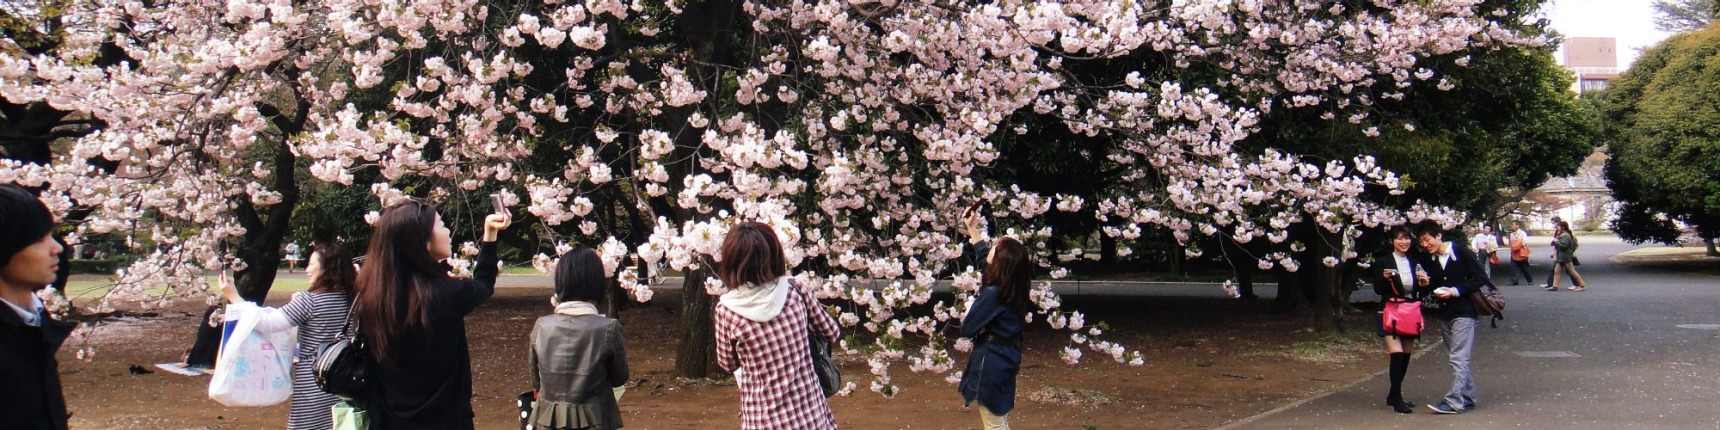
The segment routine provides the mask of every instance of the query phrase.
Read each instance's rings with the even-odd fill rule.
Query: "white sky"
[[[1649,0],[1550,0],[1543,9],[1552,27],[1567,37],[1611,37],[1617,39],[1620,69],[1628,68],[1642,48],[1647,48],[1670,35],[1655,29],[1653,22],[1654,13]],[[1562,53],[1557,59],[1562,63],[1563,59]]]

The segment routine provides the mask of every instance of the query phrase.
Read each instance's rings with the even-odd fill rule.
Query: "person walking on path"
[[[555,313],[538,318],[531,332],[528,361],[535,401],[526,422],[536,429],[551,430],[589,429],[594,430],[611,430],[623,427],[617,388],[624,387],[629,378],[625,342],[619,321],[599,314],[595,303],[602,299],[609,283],[601,259],[589,248],[579,248],[562,255],[555,272],[555,293],[551,300]]]
[[[1004,237],[988,242],[977,227],[980,215],[977,210],[970,209],[964,216],[964,225],[977,256],[981,256],[982,286],[960,325],[961,335],[974,344],[958,388],[966,407],[977,401],[983,430],[1005,430],[1009,428],[1007,416],[1013,409],[1022,355],[1020,343],[1029,301],[1028,294],[1034,266],[1026,247],[1014,238]]]
[[[293,389],[287,425],[288,430],[306,430],[327,429],[333,427],[331,407],[340,401],[338,396],[325,392],[316,384],[312,368],[318,350],[339,335],[347,323],[356,274],[351,254],[341,247],[330,244],[314,245],[305,273],[310,284],[308,291],[294,293],[287,304],[278,309],[264,307],[255,329],[262,333],[273,333],[296,328],[299,344],[292,369]],[[245,302],[226,273],[217,280],[227,301],[234,304]]]
[[[0,387],[0,430],[67,430],[69,415],[62,391],[56,354],[75,326],[54,320],[36,293],[58,280],[58,264],[64,248],[52,235],[56,223],[48,209],[36,196],[17,185],[0,185],[0,300],[6,304],[0,311]]]
[[[1559,275],[1562,271],[1571,277],[1572,283],[1570,290],[1579,292],[1586,291],[1586,284],[1576,269],[1576,258],[1574,254],[1578,247],[1577,241],[1567,222],[1561,221],[1556,224],[1554,247],[1555,251],[1555,263],[1553,272],[1545,289],[1549,291],[1558,291]]]
[[[1509,240],[1511,264],[1516,270],[1512,276],[1512,285],[1519,285],[1517,280],[1519,276],[1530,285],[1535,285],[1529,270],[1530,250],[1528,243],[1528,234],[1519,222],[1513,222]]]
[[[1413,242],[1412,235],[1408,229],[1400,226],[1387,231],[1391,250],[1376,256],[1372,268],[1372,280],[1375,292],[1380,295],[1382,304],[1394,299],[1419,301],[1422,293],[1419,289],[1427,286],[1425,277],[1413,277],[1418,268],[1417,259],[1410,254]],[[1414,344],[1420,336],[1401,336],[1386,332],[1383,322],[1375,325],[1378,335],[1384,339],[1389,359],[1389,389],[1385,401],[1395,412],[1405,414],[1414,412],[1415,404],[1404,399],[1401,390],[1403,380],[1406,375]],[[1379,318],[1384,318],[1383,312]]]
[[[1477,233],[1471,238],[1470,245],[1471,250],[1475,255],[1489,280],[1492,275],[1491,270],[1496,257],[1496,252],[1498,244],[1498,238],[1492,234],[1491,227],[1485,224],[1478,226]]]
[[[294,273],[296,270],[296,266],[301,257],[300,253],[301,251],[300,245],[296,242],[291,242],[285,246],[286,260],[289,267],[289,273]]]
[[[1429,307],[1438,320],[1453,373],[1452,384],[1442,401],[1427,405],[1433,412],[1443,414],[1457,414],[1477,407],[1477,395],[1470,362],[1474,347],[1478,315],[1468,296],[1477,293],[1488,281],[1477,260],[1468,248],[1443,240],[1441,227],[1430,219],[1418,225],[1416,231],[1418,242],[1428,254],[1420,264],[1428,274],[1427,285],[1434,287],[1431,293],[1432,300],[1424,301],[1424,307]]]
[[[354,317],[359,333],[372,357],[362,402],[374,429],[473,429],[471,363],[464,318],[492,295],[498,273],[497,234],[511,223],[506,214],[490,214],[485,220],[480,249],[471,279],[450,277],[441,261],[453,255],[450,233],[433,205],[414,200],[387,208],[376,224],[363,267],[358,274]]]
[[[817,336],[835,344],[838,334],[836,322],[819,304],[810,290],[786,274],[786,262],[780,242],[770,226],[756,222],[742,222],[731,228],[719,250],[721,257],[717,269],[719,280],[732,289],[721,296],[714,317],[718,366],[733,372],[741,394],[740,427],[744,430],[788,429],[821,430],[838,428],[814,370],[809,336]]]

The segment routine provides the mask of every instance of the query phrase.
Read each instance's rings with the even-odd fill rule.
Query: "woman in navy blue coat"
[[[1021,356],[1020,342],[1029,300],[1028,293],[1033,273],[1033,264],[1024,245],[1014,238],[1004,237],[987,243],[977,229],[978,214],[971,209],[963,219],[976,255],[983,255],[981,289],[962,322],[960,335],[973,341],[972,352],[958,388],[964,400],[964,406],[979,401],[983,429],[1008,429],[1007,415],[1014,407],[1016,378],[1020,368]]]

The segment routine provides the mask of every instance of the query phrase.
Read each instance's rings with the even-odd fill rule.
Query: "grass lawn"
[[[108,293],[113,286],[112,281],[102,280],[98,281],[88,280],[74,280],[67,283],[66,295],[75,300],[93,299]],[[293,278],[289,279],[277,278],[270,291],[275,292],[294,292],[307,290],[309,285],[308,280],[301,278]],[[169,290],[164,286],[158,286],[149,290],[152,295],[159,295],[166,294]],[[212,285],[215,281],[215,277],[209,277],[208,280]],[[210,292],[218,295],[218,291],[212,288]]]

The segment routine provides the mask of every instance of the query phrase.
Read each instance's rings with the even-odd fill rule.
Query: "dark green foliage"
[[[1675,36],[1646,51],[1633,66],[1604,95],[1603,109],[1609,122],[1609,158],[1606,174],[1616,200],[1621,202],[1621,215],[1611,228],[1625,239],[1637,243],[1644,242],[1677,243],[1680,233],[1673,222],[1682,222],[1695,228],[1698,235],[1708,240],[1720,235],[1720,27],[1710,26],[1704,29]]]

